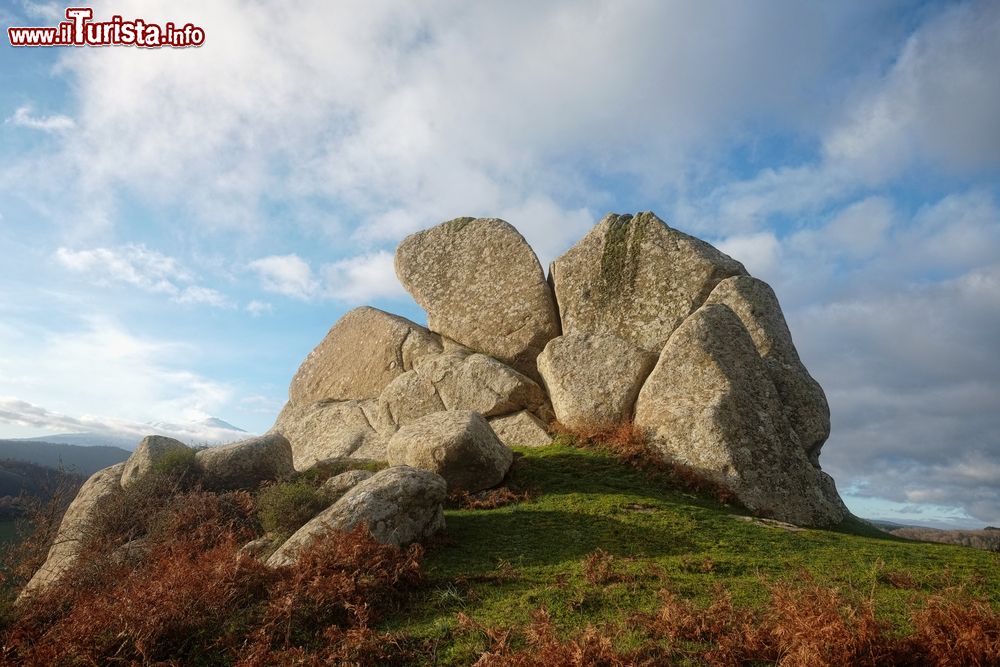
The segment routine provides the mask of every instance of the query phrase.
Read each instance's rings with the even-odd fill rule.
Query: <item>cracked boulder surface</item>
[[[741,264],[705,242],[671,228],[650,211],[633,215],[608,214],[579,242],[552,263],[550,271],[564,334],[578,333],[614,335],[657,355],[673,331],[695,310],[700,306],[719,282],[731,276],[747,274]]]
[[[399,377],[386,388],[379,400],[380,405],[397,426],[402,426],[431,413],[443,411],[472,410],[486,417],[501,416],[524,410],[545,418],[550,411],[544,391],[538,383],[508,366],[483,354],[455,351],[426,357],[413,370]]]
[[[351,310],[335,323],[326,336],[301,364],[292,381],[289,390],[289,402],[301,405],[323,401],[358,400],[376,398],[393,379],[411,369],[422,356],[442,352],[441,337],[407,319],[367,306]]]
[[[538,378],[534,360],[548,341],[560,333],[553,295],[535,253],[517,230],[505,221],[494,218],[458,218],[409,236],[397,248],[395,259],[396,274],[404,287],[427,312],[429,328],[472,350],[494,357],[534,379]]]
[[[284,436],[291,445],[294,468],[299,471],[307,469],[319,462],[334,458],[353,458],[379,460],[385,460],[387,439],[395,430],[395,426],[383,413],[376,399],[358,401],[324,401],[302,404],[287,403],[270,431]]]

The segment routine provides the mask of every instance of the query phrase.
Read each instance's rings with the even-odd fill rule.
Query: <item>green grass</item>
[[[902,541],[855,520],[836,529],[793,532],[736,519],[742,511],[664,487],[661,483],[607,455],[554,444],[545,448],[521,449],[509,482],[514,489],[532,489],[537,495],[530,501],[491,510],[446,510],[447,539],[428,548],[425,563],[429,584],[402,610],[382,626],[435,649],[438,664],[469,664],[487,645],[480,635],[455,631],[459,611],[488,627],[510,627],[528,624],[534,609],[547,608],[559,629],[568,633],[592,623],[627,627],[630,614],[655,611],[659,590],[667,588],[681,597],[707,603],[718,583],[730,590],[737,604],[757,605],[767,600],[768,582],[812,580],[824,586],[834,586],[853,599],[873,598],[878,614],[905,632],[909,608],[930,594],[958,584],[974,596],[1000,608],[1000,560],[997,555],[968,548]],[[584,560],[598,548],[610,554],[617,581],[590,583],[585,575]],[[909,573],[917,588],[897,588],[888,580],[891,573]]]

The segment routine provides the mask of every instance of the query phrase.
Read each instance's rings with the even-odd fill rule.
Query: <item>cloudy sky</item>
[[[821,459],[857,513],[913,522],[1000,526],[1000,78],[1000,2],[589,2],[278,2],[116,0],[92,4],[98,20],[113,15],[204,27],[207,42],[198,49],[0,47],[0,438],[105,428],[129,431],[146,422],[190,423],[212,415],[259,433],[270,426],[298,364],[345,310],[367,302],[424,321],[392,273],[392,251],[403,235],[459,215],[504,217],[528,237],[544,263],[563,252],[607,211],[653,210],[674,226],[714,242],[776,288],[804,362],[828,391],[834,430]],[[4,0],[0,25],[55,25],[65,5]]]

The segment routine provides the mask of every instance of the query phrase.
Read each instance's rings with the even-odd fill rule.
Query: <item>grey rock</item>
[[[412,371],[399,377],[388,386],[380,398],[380,404],[399,427],[429,414],[442,411],[472,410],[488,417],[506,414],[524,409],[543,414],[549,408],[543,389],[531,379],[497,360],[482,354],[455,351],[424,357]]]
[[[190,451],[189,447],[180,441],[167,437],[155,435],[151,435],[144,438],[127,460],[121,478],[121,486],[125,489],[153,469],[156,463],[172,452],[181,451]]]
[[[727,306],[711,303],[700,308],[672,334],[636,402],[635,425],[647,432],[651,442],[666,458],[685,464],[731,489],[746,507],[767,517],[802,525],[833,525],[849,515],[840,498],[808,458],[786,418],[779,395],[766,364],[757,353],[752,339],[738,316]]]
[[[294,472],[291,446],[285,437],[277,433],[271,433],[224,446],[212,447],[196,452],[195,460],[202,476],[203,485],[210,490],[254,489],[264,482],[283,478]]]
[[[304,525],[273,553],[266,563],[273,567],[292,565],[303,548],[337,530],[350,530],[360,524],[367,525],[373,536],[380,542],[401,545],[426,538],[444,528],[442,505],[446,495],[446,483],[441,477],[431,472],[402,466],[385,469],[358,483],[336,502]]]
[[[423,355],[442,352],[440,337],[406,319],[369,307],[361,307],[348,312],[330,330],[322,342],[309,354],[296,373],[289,388],[290,401],[300,406],[321,401],[358,400],[377,397],[394,378],[412,368],[414,363]]]
[[[426,415],[446,410],[444,404],[433,383],[425,376],[419,374],[415,371],[411,371],[400,376],[387,386],[380,397],[379,402],[388,414],[397,427],[410,423]]]
[[[830,414],[828,402],[820,385],[810,375],[800,359],[776,296],[771,288],[765,282],[749,276],[736,276],[720,282],[708,297],[706,303],[719,303],[730,307],[740,319],[749,333],[760,356],[766,361],[772,379],[782,400],[786,416],[811,460],[817,467],[820,450],[830,433]]]
[[[375,474],[366,470],[350,470],[327,479],[319,488],[320,493],[332,503],[335,502],[348,491],[359,483]]]
[[[449,491],[463,490],[473,492],[492,487],[500,483],[511,465],[513,452],[499,440],[487,421],[477,413],[469,411],[450,411],[431,414],[403,427],[389,440],[388,455],[390,465],[405,465],[434,472],[446,479]]]
[[[275,539],[271,536],[266,535],[249,542],[243,545],[238,552],[241,555],[250,557],[260,559],[271,550],[274,545]]]
[[[536,447],[551,444],[553,438],[548,432],[544,423],[533,414],[525,410],[516,413],[499,417],[495,417],[488,420],[491,427],[501,442],[510,447],[518,446],[527,447]]]
[[[68,508],[62,520],[45,562],[33,576],[17,598],[19,602],[43,591],[57,582],[76,562],[82,544],[94,522],[100,501],[121,491],[121,479],[126,463],[122,462],[94,473],[83,485]]]
[[[554,339],[549,342],[538,359],[538,368],[551,399],[556,418],[564,427],[575,430],[598,430],[631,421],[635,400],[645,380],[657,362],[657,356],[617,336],[606,334],[570,333]]]
[[[563,334],[578,333],[610,334],[631,342],[657,355],[670,335],[686,317],[701,305],[715,286],[725,278],[746,273],[742,265],[705,242],[672,229],[650,211],[633,215],[609,214],[577,244],[553,262],[550,270],[560,313]]]
[[[491,218],[458,218],[409,236],[397,248],[395,259],[396,272],[400,281],[418,303],[427,310],[429,327],[461,345],[499,359],[531,377],[535,377],[535,359],[548,340],[559,334],[559,326],[552,293],[534,252],[514,227],[502,220]]]
[[[348,457],[385,460],[387,438],[372,425],[368,415],[380,415],[376,400],[346,401],[325,401],[303,404],[286,403],[270,432],[286,437],[290,445],[295,469],[304,470],[326,459]]]

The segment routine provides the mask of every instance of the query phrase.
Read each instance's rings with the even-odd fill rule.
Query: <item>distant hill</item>
[[[982,530],[943,530],[911,526],[906,526],[889,530],[890,533],[896,536],[914,540],[966,546],[989,551],[1000,552],[1000,530],[992,527],[988,527]]]
[[[87,478],[96,471],[128,459],[130,452],[123,448],[111,446],[84,446],[35,440],[0,440],[0,458],[26,462],[54,469],[61,468],[68,472],[75,472]]]
[[[26,506],[24,496],[30,496],[44,500],[59,489],[75,492],[85,479],[82,475],[64,472],[56,469],[27,462],[0,458],[0,521],[15,519],[22,515]]]

